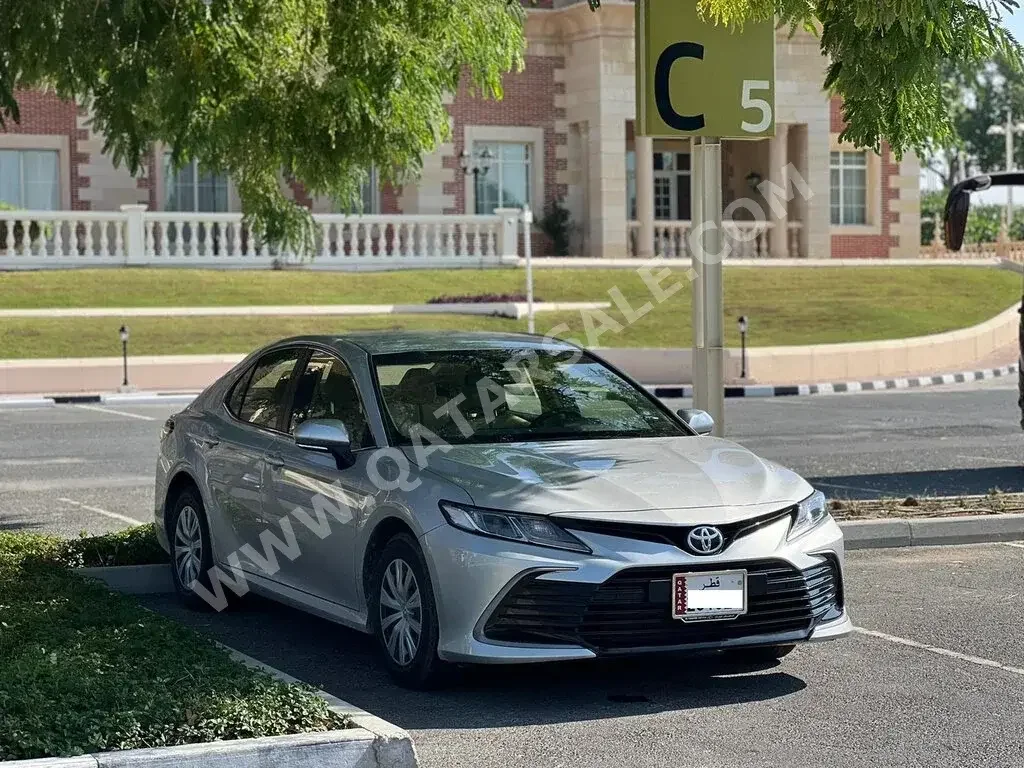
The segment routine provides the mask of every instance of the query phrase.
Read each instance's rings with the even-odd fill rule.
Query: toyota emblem
[[[693,552],[700,555],[712,555],[718,553],[724,547],[724,538],[722,532],[717,528],[713,526],[701,526],[691,530],[688,535],[687,542]]]

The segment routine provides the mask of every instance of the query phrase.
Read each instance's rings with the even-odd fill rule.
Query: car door
[[[211,531],[216,543],[216,558],[223,563],[233,554],[237,554],[243,570],[265,576],[259,557],[265,550],[261,537],[262,532],[269,530],[273,533],[276,520],[267,517],[264,509],[265,455],[285,412],[294,378],[294,372],[304,351],[296,346],[266,352],[229,392],[216,438],[209,440],[205,449],[208,480],[216,511],[210,518]]]
[[[301,555],[282,566],[281,580],[288,586],[331,602],[352,608],[357,605],[354,541],[360,522],[372,509],[377,489],[369,480],[366,465],[375,445],[363,402],[350,369],[336,353],[314,348],[297,380],[286,428],[288,435],[275,435],[266,455],[268,479],[264,496],[264,508],[271,516],[289,519]],[[344,423],[350,435],[354,465],[340,470],[333,455],[298,447],[291,436],[297,426],[310,419],[336,419]]]

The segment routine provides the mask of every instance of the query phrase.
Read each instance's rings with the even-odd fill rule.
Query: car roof
[[[552,349],[576,349],[572,343],[556,339],[528,334],[483,332],[417,331],[361,331],[335,335],[325,335],[296,337],[282,341],[306,343],[317,343],[334,347],[337,342],[346,342],[356,345],[372,355],[421,351],[444,351],[523,348]]]

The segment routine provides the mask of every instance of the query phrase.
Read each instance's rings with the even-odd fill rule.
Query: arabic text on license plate
[[[678,573],[673,575],[673,594],[672,617],[684,621],[700,621],[733,619],[747,612],[746,571],[740,570],[702,573]]]

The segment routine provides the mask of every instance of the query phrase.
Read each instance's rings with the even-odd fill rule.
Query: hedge
[[[136,529],[98,543],[84,540],[69,543],[56,538],[24,533],[0,533],[0,760],[66,756],[105,751],[329,730],[347,725],[307,686],[287,685],[231,660],[226,651],[191,629],[142,608],[137,602],[72,573],[65,565],[78,562],[109,563],[114,553],[154,554],[143,530]]]

